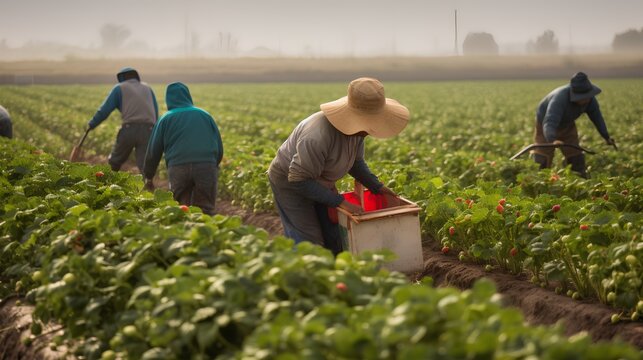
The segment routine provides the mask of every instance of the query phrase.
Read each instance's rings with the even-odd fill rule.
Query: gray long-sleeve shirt
[[[609,139],[609,134],[598,103],[595,97],[592,97],[589,103],[585,105],[580,105],[570,100],[570,84],[555,89],[542,99],[537,110],[537,121],[542,123],[544,136],[549,143],[555,140],[557,130],[569,127],[577,119],[586,112],[600,134],[605,140]]]
[[[106,119],[116,108],[121,112],[123,124],[132,123],[148,123],[152,125],[156,123],[158,116],[158,106],[155,95],[150,86],[145,83],[135,79],[129,79],[114,86],[110,93],[88,124],[89,127],[93,129]]]
[[[346,135],[335,129],[322,112],[317,112],[301,122],[279,149],[275,158],[271,164],[268,172],[272,182],[281,182],[311,199],[329,206],[337,206],[342,202],[343,197],[332,192],[336,182],[348,173],[360,181],[372,191],[377,191],[382,185],[370,171],[364,160],[364,138],[360,136],[352,136]]]

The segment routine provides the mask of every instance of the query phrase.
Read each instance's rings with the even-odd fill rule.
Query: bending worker
[[[393,191],[382,184],[370,170],[364,159],[364,138],[369,135],[379,138],[393,137],[404,129],[409,119],[409,110],[393,99],[385,98],[383,85],[376,79],[360,78],[349,83],[347,96],[320,106],[321,110],[300,122],[279,149],[268,170],[269,180],[285,234],[297,242],[308,241],[325,247],[336,254],[342,251],[338,225],[331,222],[328,212],[329,208],[341,207],[353,213],[362,213],[362,208],[345,200],[336,190],[335,183],[348,173],[374,193],[396,195]]]
[[[596,97],[602,90],[591,83],[585,73],[579,71],[571,79],[569,84],[557,88],[548,94],[540,103],[537,110],[535,129],[535,144],[541,144],[550,143],[579,145],[579,139],[575,121],[584,113],[586,113],[608,145],[615,145],[614,140],[610,137]],[[565,159],[565,163],[571,165],[571,169],[586,179],[585,157],[582,151],[571,147],[560,147]],[[541,169],[551,167],[555,148],[540,148],[532,151],[533,158],[539,165]]]
[[[204,110],[194,106],[192,98],[188,88],[185,84],[178,82],[167,85],[166,98],[168,110],[154,127],[146,155],[144,169],[145,189],[153,190],[153,179],[163,153],[168,171],[169,186],[175,200],[184,205],[192,205],[200,207],[204,213],[211,215],[215,214],[215,204],[217,189],[219,165],[223,156],[223,145],[218,127],[211,115]]]
[[[158,117],[158,107],[155,95],[150,86],[140,80],[138,72],[132,68],[124,68],[117,74],[118,84],[114,86],[110,93],[88,124],[90,130],[95,128],[102,122],[117,108],[122,114],[122,126],[118,133],[117,137],[108,161],[113,171],[118,171],[127,160],[134,148],[137,166],[142,174],[147,146],[152,129]]]

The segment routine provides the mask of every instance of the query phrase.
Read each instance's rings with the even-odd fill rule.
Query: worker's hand
[[[155,188],[154,189],[153,179],[145,179],[144,189],[148,191],[153,192]]]
[[[555,145],[563,145],[564,143],[563,141],[559,140],[554,140],[553,143]]]
[[[358,205],[349,202],[345,200],[339,205],[339,207],[348,211],[353,214],[361,214],[364,212],[363,208]]]
[[[398,195],[393,191],[389,188],[385,186],[382,186],[378,191],[380,194],[385,195],[383,194],[389,195],[394,197],[398,197]]]
[[[612,138],[608,138],[607,140],[606,138],[606,143],[609,145],[613,146],[616,150],[617,148],[615,142],[616,141]]]

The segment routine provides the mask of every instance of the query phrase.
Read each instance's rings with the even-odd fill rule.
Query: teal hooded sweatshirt
[[[182,83],[177,82],[168,85],[166,92],[166,101],[168,110],[155,125],[148,145],[144,168],[144,176],[148,179],[153,178],[161,158],[164,152],[167,167],[191,163],[220,163],[223,156],[223,146],[219,130],[212,116],[204,110],[194,106],[188,87]]]

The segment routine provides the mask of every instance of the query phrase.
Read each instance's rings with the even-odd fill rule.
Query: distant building
[[[466,37],[463,43],[463,55],[498,55],[499,51],[498,45],[491,34],[484,32],[478,33],[469,33]]]

